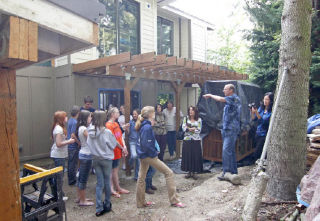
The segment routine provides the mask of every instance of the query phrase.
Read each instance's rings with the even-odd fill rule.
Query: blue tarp
[[[307,132],[308,134],[312,133],[312,131],[316,126],[320,126],[320,114],[316,114],[316,115],[311,116],[313,117],[308,118],[307,127]]]

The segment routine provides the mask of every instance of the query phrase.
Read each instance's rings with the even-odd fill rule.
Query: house
[[[166,97],[176,101],[178,107],[185,115],[188,106],[196,104],[199,94],[199,87],[197,83],[212,78],[206,75],[201,77],[194,74],[194,70],[200,71],[208,69],[206,62],[207,40],[209,33],[214,29],[213,25],[196,17],[168,5],[172,1],[166,0],[100,0],[104,5],[106,15],[101,18],[99,33],[99,45],[67,56],[58,57],[51,62],[51,67],[35,65],[17,72],[17,97],[18,127],[20,159],[25,160],[47,157],[51,146],[50,130],[53,113],[57,110],[64,110],[69,111],[74,104],[83,105],[83,96],[90,95],[94,98],[94,108],[106,109],[109,104],[117,105],[126,104],[126,109],[140,108],[146,105],[155,105],[160,97]],[[137,78],[135,71],[147,73],[142,65],[160,64],[165,66],[162,78],[142,78],[131,85],[130,79]],[[168,80],[173,78],[177,79],[188,73],[190,79],[181,86],[172,81]],[[222,74],[224,79],[240,77],[234,72],[226,75]],[[191,69],[183,69],[188,66],[185,58],[191,65]],[[183,62],[183,67],[176,67],[179,63]],[[213,70],[220,67],[209,66]],[[149,67],[149,75],[153,74]],[[193,68],[192,60],[196,61]],[[30,130],[25,130],[27,124]],[[130,97],[129,105],[126,101]],[[170,62],[173,67],[168,67]],[[129,84],[131,89],[127,91]],[[140,65],[129,65],[134,63]]]

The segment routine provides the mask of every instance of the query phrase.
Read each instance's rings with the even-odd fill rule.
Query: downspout
[[[182,51],[181,47],[182,43],[181,40],[182,42],[181,37],[182,39],[181,32],[181,17],[179,17],[179,55],[177,55],[181,58]]]
[[[189,18],[188,23],[188,58],[191,59],[192,59],[192,42],[191,27],[191,21]]]

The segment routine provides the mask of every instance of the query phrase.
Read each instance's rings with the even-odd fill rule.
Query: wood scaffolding
[[[100,75],[121,77],[125,78],[124,97],[125,109],[130,110],[131,103],[130,96],[131,89],[137,84],[140,79],[146,79],[170,82],[175,92],[175,100],[176,112],[180,114],[180,97],[182,90],[187,83],[198,84],[200,87],[205,82],[209,80],[244,80],[248,79],[248,75],[244,74],[240,74],[233,71],[223,69],[221,66],[183,58],[179,58],[175,56],[168,57],[167,55],[158,55],[154,52],[152,52],[136,55],[132,55],[128,52],[121,54],[105,57],[90,61],[73,65],[73,73],[89,75]],[[180,123],[180,115],[176,114],[176,130],[178,130]],[[129,123],[130,117],[130,111],[125,111],[125,121]],[[180,156],[180,149],[177,147],[177,156]]]

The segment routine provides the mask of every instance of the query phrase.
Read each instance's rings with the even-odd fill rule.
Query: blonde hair
[[[141,113],[138,117],[137,122],[136,120],[135,128],[137,131],[140,130],[141,124],[143,121],[149,119],[150,116],[155,113],[155,110],[153,106],[144,106],[146,107],[142,108]]]
[[[107,112],[107,120],[110,120],[112,116],[112,114],[113,114],[118,111],[119,111],[117,107],[114,107],[110,108]]]

